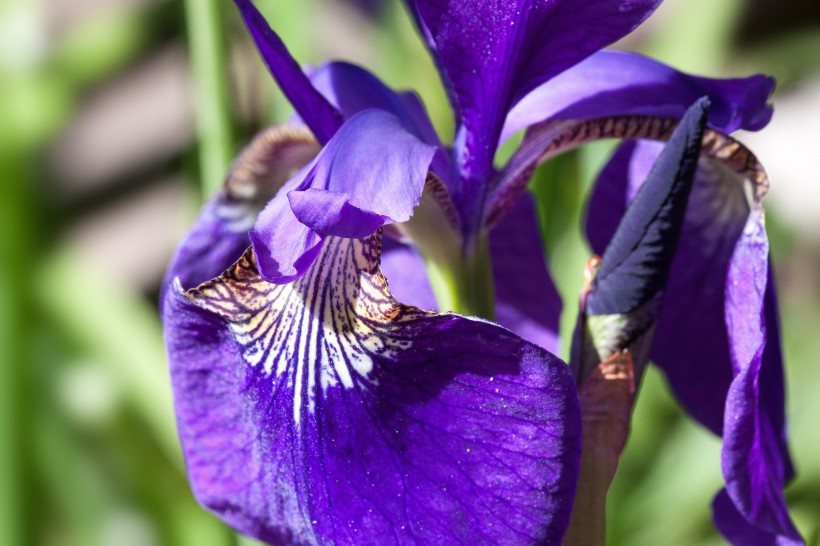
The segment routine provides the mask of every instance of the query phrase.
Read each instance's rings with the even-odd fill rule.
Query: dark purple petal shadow
[[[525,339],[553,353],[558,353],[560,348],[559,327],[562,301],[547,269],[545,253],[533,200],[530,195],[524,194],[510,212],[489,234],[496,302],[496,317],[499,323]]]

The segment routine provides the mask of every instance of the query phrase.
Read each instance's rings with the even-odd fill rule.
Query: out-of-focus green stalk
[[[199,155],[201,184],[203,195],[209,195],[218,189],[221,185],[233,155],[233,133],[229,103],[227,64],[225,53],[223,29],[218,0],[185,0],[185,5],[190,59],[192,64],[194,86],[196,94],[196,110],[199,145]]]
[[[26,335],[26,314],[25,295],[27,291],[25,254],[26,250],[24,239],[26,216],[26,203],[23,177],[17,161],[12,160],[0,151],[0,175],[4,181],[0,196],[0,378],[0,544],[25,544],[22,530],[25,502],[19,467],[21,463],[20,450],[20,408],[21,398],[20,379]]]
[[[716,77],[727,77],[726,64],[734,28],[739,20],[739,16],[744,4],[743,0],[725,0],[721,2],[710,0],[688,0],[685,4],[680,2],[659,9],[669,11],[671,15],[643,48],[644,52],[681,70]]]
[[[182,457],[174,421],[171,389],[169,382],[161,330],[154,308],[137,295],[107,280],[91,267],[69,252],[61,251],[44,260],[38,278],[38,294],[42,306],[60,328],[100,360],[124,388],[159,445],[173,465],[183,472]],[[76,320],[77,309],[81,309],[85,312],[84,320]]]
[[[584,188],[580,175],[580,160],[578,152],[572,152],[553,159],[537,169],[530,184],[530,188],[536,198],[537,207],[549,270],[564,303],[560,326],[563,351],[565,358],[569,353],[570,343],[578,311],[577,303],[583,280],[584,265],[589,257],[589,252],[586,248],[579,228],[583,212]]]
[[[450,249],[434,248],[436,244],[428,245],[418,239],[414,240],[421,251],[428,277],[440,311],[450,311],[469,316],[477,316],[491,320],[495,320],[494,289],[486,235],[472,251],[470,256],[464,256],[458,247]],[[433,247],[435,252],[428,252]]]

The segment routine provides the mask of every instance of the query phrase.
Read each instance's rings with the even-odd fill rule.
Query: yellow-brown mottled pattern
[[[535,167],[553,157],[586,143],[603,139],[639,139],[668,141],[677,125],[677,120],[650,116],[616,116],[582,121],[548,121],[532,127],[528,134],[528,139],[543,141],[549,139],[551,143],[544,149],[538,150],[533,157],[526,157],[526,142],[522,149],[522,160],[518,166],[515,155],[510,163],[515,166],[508,177],[508,183],[495,189],[488,200],[484,224],[488,229],[497,224],[524,190]],[[734,138],[708,128],[704,134],[701,156],[721,161],[741,177],[748,179],[755,185],[755,197],[757,205],[768,190],[768,178],[764,169],[754,154]]]
[[[438,205],[451,227],[457,232],[460,228],[461,223],[459,214],[452,201],[449,191],[439,177],[430,171],[427,178],[424,191]]]
[[[227,321],[247,364],[278,380],[284,379],[294,395],[294,419],[298,425],[303,410],[313,413],[317,397],[332,387],[352,388],[354,384],[367,389],[378,381],[373,369],[378,358],[392,358],[412,345],[411,333],[399,327],[429,313],[398,303],[389,292],[386,280],[379,270],[380,232],[361,240],[327,238],[319,255],[305,275],[289,284],[271,284],[260,276],[252,248],[221,276],[185,293],[195,305],[219,315]]]
[[[257,200],[267,202],[285,182],[318,153],[321,147],[305,126],[276,125],[268,127],[256,135],[233,162],[225,187],[229,196],[238,200]]]

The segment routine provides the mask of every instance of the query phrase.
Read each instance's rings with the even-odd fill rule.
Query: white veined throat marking
[[[376,367],[378,359],[394,359],[399,352],[413,346],[407,327],[413,319],[430,313],[399,304],[390,293],[385,279],[378,269],[381,236],[375,234],[362,240],[327,238],[316,260],[303,276],[288,284],[271,284],[259,275],[252,248],[222,275],[185,293],[196,306],[216,313],[226,320],[240,349],[244,362],[279,383],[283,381],[293,396],[293,418],[300,425],[303,408],[311,415],[315,413],[318,394],[326,398],[330,388],[369,389],[378,385]]]

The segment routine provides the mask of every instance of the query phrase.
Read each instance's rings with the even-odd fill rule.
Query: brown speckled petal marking
[[[305,128],[297,125],[281,125],[268,127],[255,136],[234,161],[224,186],[205,203],[195,224],[177,250],[168,269],[163,284],[163,294],[159,301],[164,302],[164,294],[175,278],[179,278],[182,284],[187,287],[195,286],[220,274],[231,264],[237,260],[249,246],[248,230],[252,228],[259,213],[283,185],[319,152],[319,145]]]
[[[636,115],[624,115],[576,121],[551,120],[535,125],[528,130],[525,140],[498,176],[487,202],[484,224],[489,230],[500,221],[524,192],[535,168],[550,159],[587,143],[607,139],[647,140],[664,142],[669,140],[678,123],[678,119]],[[768,186],[768,179],[754,154],[733,138],[713,129],[706,129],[701,152],[702,157],[713,159],[742,177],[746,177],[754,182],[761,198]]]
[[[275,285],[260,278],[251,249],[221,276],[186,292],[178,285],[168,293],[164,318],[181,436],[193,490],[200,501],[240,531],[275,544],[559,544],[565,530],[574,493],[580,444],[578,400],[568,367],[552,355],[492,323],[451,314],[437,314],[400,304],[393,298],[379,269],[380,233],[359,240],[328,238],[307,274],[291,283]]]
[[[188,298],[196,305],[219,315],[227,321],[238,344],[245,364],[292,390],[294,398],[294,423],[299,424],[304,413],[315,414],[317,398],[330,387],[369,389],[377,384],[374,372],[374,357],[393,358],[399,350],[411,349],[412,339],[402,338],[402,329],[393,327],[394,323],[408,322],[432,314],[411,307],[401,306],[389,295],[385,278],[378,272],[376,257],[377,247],[374,236],[365,240],[329,239],[320,256],[326,267],[313,268],[303,277],[289,284],[277,285],[266,282],[259,274],[252,248],[222,276],[187,292]]]

